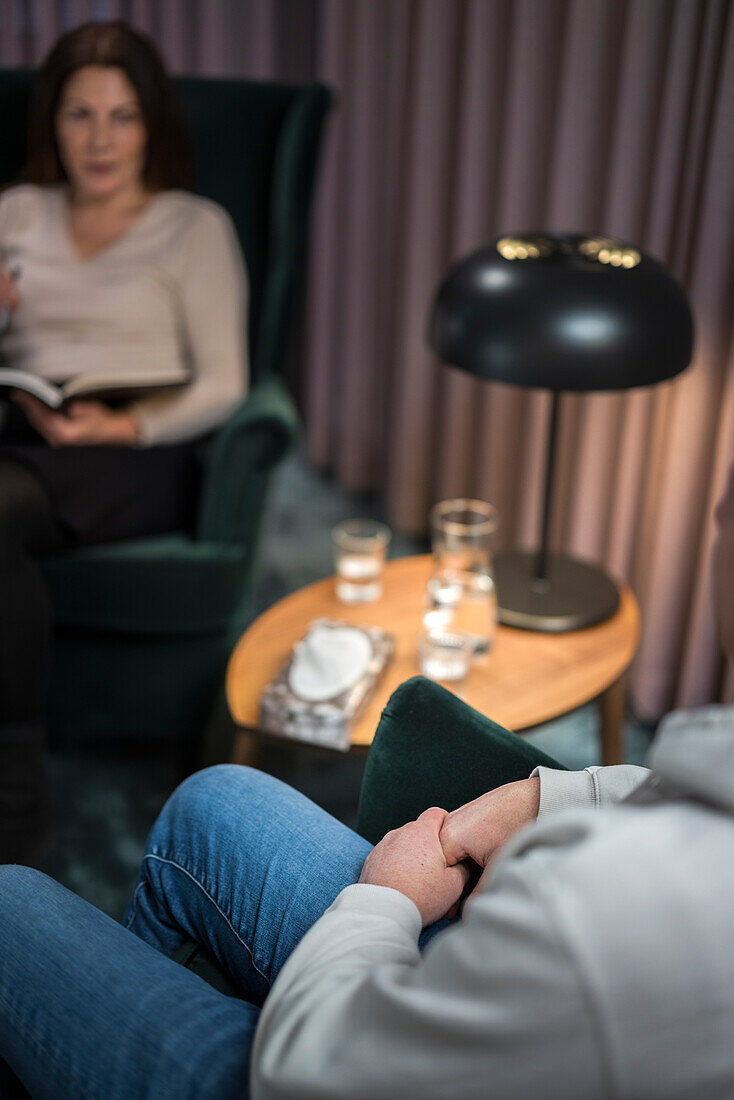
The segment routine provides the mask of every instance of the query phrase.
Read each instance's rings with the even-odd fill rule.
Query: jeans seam
[[[270,980],[262,971],[255,962],[252,949],[241,937],[226,914],[199,880],[185,867],[175,860],[152,853],[146,853],[143,858],[143,864],[148,860],[155,860],[173,867],[180,871],[193,882],[215,908],[227,925],[234,936],[247,952],[250,957],[253,968],[260,975],[270,988],[272,984]],[[138,891],[147,883],[141,881],[135,889],[131,905],[131,916],[127,926],[129,928],[134,918]]]

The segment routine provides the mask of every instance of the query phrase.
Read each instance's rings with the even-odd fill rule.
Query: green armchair
[[[55,615],[56,633],[50,677],[50,727],[99,734],[133,734],[147,736],[195,736],[205,723],[222,679],[231,645],[248,619],[255,558],[271,473],[294,442],[299,420],[280,376],[304,257],[308,213],[321,134],[332,96],[326,87],[181,77],[175,81],[192,137],[197,170],[196,191],[223,204],[234,220],[247,261],[250,283],[249,337],[252,387],[245,401],[201,449],[202,481],[195,531],[92,547],[44,560]],[[0,116],[3,120],[0,182],[14,179],[24,160],[25,122],[32,74],[25,70],[0,71]]]

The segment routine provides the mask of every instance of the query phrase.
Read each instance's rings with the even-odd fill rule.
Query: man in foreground
[[[37,872],[18,867],[0,867],[0,1053],[36,1097],[231,1097],[247,1095],[248,1074],[254,1098],[447,1098],[704,1100],[734,1095],[734,707],[712,707],[667,718],[650,753],[651,772],[629,766],[570,773],[544,767],[449,814],[433,807],[373,848],[277,779],[228,765],[194,775],[174,793],[154,827],[124,929]],[[722,643],[734,658],[734,477],[719,508],[715,568]],[[208,947],[244,999],[225,997],[167,958],[188,935]],[[456,909],[471,888],[460,918]]]

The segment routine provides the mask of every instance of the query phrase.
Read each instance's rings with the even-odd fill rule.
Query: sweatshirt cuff
[[[360,912],[392,919],[409,933],[417,940],[422,930],[422,918],[416,904],[402,893],[390,887],[356,883],[344,888],[326,912],[343,911]]]
[[[597,804],[596,792],[593,775],[589,770],[575,771],[565,771],[552,769],[544,766],[538,766],[531,772],[531,777],[540,777],[540,800],[537,820],[542,820],[549,815],[569,807],[592,806]]]

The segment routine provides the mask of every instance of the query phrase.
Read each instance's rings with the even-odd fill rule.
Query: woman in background
[[[64,35],[51,51],[37,78],[29,131],[29,161],[20,184],[0,194],[0,307],[11,319],[0,337],[2,363],[57,382],[88,372],[119,378],[128,370],[178,370],[192,379],[188,385],[112,406],[96,400],[76,400],[59,413],[19,390],[12,395],[0,434],[0,862],[29,862],[44,848],[51,820],[45,776],[45,699],[52,624],[49,596],[36,557],[73,547],[191,528],[196,494],[195,441],[223,422],[245,395],[247,274],[232,222],[220,206],[185,191],[190,176],[187,146],[164,67],[151,41],[121,22],[86,24]]]

